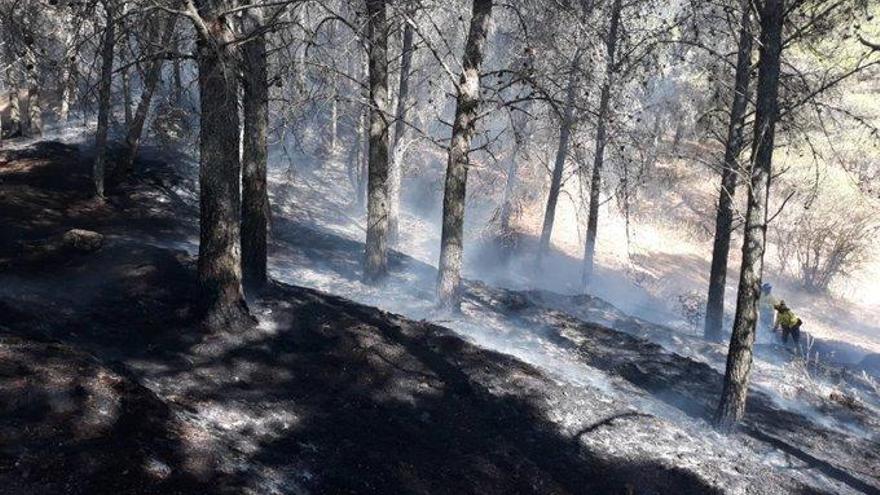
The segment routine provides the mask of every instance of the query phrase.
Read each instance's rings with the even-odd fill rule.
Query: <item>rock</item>
[[[61,239],[61,247],[65,249],[86,253],[96,251],[102,247],[104,237],[102,234],[92,231],[81,229],[71,229],[64,233]]]
[[[43,263],[75,253],[85,254],[94,252],[102,247],[104,238],[102,234],[93,231],[81,229],[72,229],[59,236],[58,235],[42,240],[21,243],[23,263]]]
[[[501,296],[499,302],[506,310],[517,311],[527,308],[530,304],[528,299],[524,295],[513,292],[507,292]]]
[[[854,410],[859,410],[863,409],[862,405],[859,402],[855,397],[836,391],[832,391],[829,396],[830,400],[839,404],[849,409]]]

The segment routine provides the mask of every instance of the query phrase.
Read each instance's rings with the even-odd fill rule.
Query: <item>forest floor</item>
[[[401,253],[392,253],[391,276],[383,287],[366,287],[359,282],[360,245],[350,219],[327,192],[275,181],[271,287],[250,303],[259,325],[207,336],[194,319],[196,207],[192,175],[158,160],[142,160],[133,180],[111,183],[106,203],[90,199],[88,147],[38,141],[0,150],[0,440],[0,493],[77,493],[880,493],[880,401],[872,382],[844,369],[805,365],[798,376],[796,359],[771,346],[761,348],[744,428],[729,438],[715,433],[707,422],[720,388],[723,349],[627,315],[595,297],[508,290],[470,281],[462,316],[440,315],[431,308],[433,267]],[[40,248],[72,228],[93,230],[105,236],[100,249],[85,253]],[[796,394],[783,394],[772,380],[792,380],[803,376]]]

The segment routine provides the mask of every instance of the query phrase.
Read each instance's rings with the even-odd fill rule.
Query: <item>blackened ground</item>
[[[547,396],[566,392],[533,368],[514,359],[477,348],[443,328],[406,319],[311,290],[274,284],[252,307],[270,327],[231,330],[228,334],[201,335],[194,318],[194,266],[192,258],[173,246],[195,234],[192,212],[176,200],[163,172],[143,163],[135,180],[113,183],[107,203],[90,199],[89,162],[73,147],[55,143],[39,143],[20,151],[0,151],[0,356],[0,492],[5,494],[240,493],[704,493],[716,491],[693,474],[661,463],[602,458],[556,430],[539,405]],[[105,244],[98,252],[32,260],[22,255],[23,242],[37,243],[72,228],[87,228],[105,234]]]
[[[175,418],[168,405],[133,379],[110,369],[91,356],[68,345],[24,338],[4,332],[0,333],[0,474],[0,494],[53,494],[76,493],[90,494],[145,493],[153,494],[204,493],[217,481],[208,476],[197,479],[185,471],[181,438],[185,433],[180,421]]]
[[[717,392],[722,386],[722,374],[706,364],[669,352],[659,345],[598,325],[588,324],[565,313],[545,309],[540,306],[530,306],[518,312],[519,317],[543,323],[541,327],[547,337],[577,353],[589,365],[623,378],[691,416],[711,421],[715,412]],[[751,389],[742,432],[804,462],[829,477],[865,493],[877,493],[880,489],[880,445],[875,434],[861,432],[876,432],[880,425],[877,418],[861,410],[830,401],[825,402],[826,413],[853,425],[859,432],[855,433],[822,426],[804,413],[779,408],[767,394]]]

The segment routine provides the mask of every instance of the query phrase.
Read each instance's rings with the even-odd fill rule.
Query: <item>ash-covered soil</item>
[[[583,376],[577,383],[539,366],[477,346],[454,329],[407,318],[314,290],[274,282],[251,306],[259,325],[206,336],[194,318],[195,271],[193,257],[183,250],[197,233],[190,185],[160,161],[142,162],[134,180],[111,184],[109,201],[100,205],[89,198],[88,157],[73,146],[41,142],[32,147],[0,152],[0,463],[0,493],[715,493],[876,493],[880,484],[876,416],[853,412],[848,420],[860,433],[776,407],[770,399],[754,393],[744,431],[727,439],[704,425],[721,379],[712,367],[544,304],[534,296],[472,285],[469,297],[510,330],[509,339],[538,339],[556,346],[560,367]],[[361,247],[326,233],[299,240],[320,263],[351,266]],[[37,248],[75,227],[102,233],[104,242],[98,250],[41,250]],[[291,260],[297,247],[291,226],[276,237],[276,254]]]
[[[74,346],[37,340],[12,334],[6,329],[0,332],[0,485],[0,494],[61,494],[72,493],[95,494],[131,493],[174,494],[210,492],[221,474],[217,472],[195,478],[188,467],[206,453],[188,448],[191,427],[176,417],[172,407],[138,382],[137,378],[115,370]]]

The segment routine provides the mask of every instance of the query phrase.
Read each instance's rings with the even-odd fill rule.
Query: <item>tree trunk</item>
[[[499,235],[503,243],[506,247],[510,247],[511,238],[513,234],[511,226],[511,222],[513,205],[513,197],[516,187],[518,179],[518,159],[521,151],[524,146],[521,137],[515,137],[506,173],[505,186],[502,198],[499,216],[500,220]]]
[[[500,209],[500,235],[503,261],[507,261],[512,253],[514,245],[514,233],[511,226],[514,198],[518,180],[519,162],[522,152],[528,148],[530,133],[529,129],[531,104],[531,100],[525,100],[522,105],[521,111],[514,111],[511,124],[514,137],[514,144],[510,156],[506,177],[506,181]],[[521,69],[526,77],[534,68],[534,53],[529,47],[521,62]],[[530,93],[532,88],[526,83],[520,89]]]
[[[293,57],[296,87],[300,94],[305,94],[307,85],[307,69],[305,63],[308,44],[303,43],[300,48],[296,48]],[[310,19],[306,17],[307,8],[299,8],[295,10],[295,21],[298,26],[306,26]]]
[[[339,127],[339,86],[340,82],[339,74],[335,71],[330,71],[331,87],[330,110],[329,120],[330,134],[330,138],[329,147],[325,142],[325,151],[329,158],[334,158],[337,156],[339,141],[338,131]],[[331,24],[329,28],[329,35],[332,40],[336,35],[335,25]]]
[[[142,95],[128,129],[126,140],[126,153],[121,166],[124,173],[131,171],[137,154],[144,127],[153,96],[160,80],[164,59],[160,57],[152,61],[147,70],[145,77]],[[161,40],[162,46],[168,46],[173,36],[177,15],[171,15]]]
[[[333,78],[333,83],[331,103],[330,122],[330,132],[331,136],[330,140],[329,153],[330,157],[335,157],[338,149],[338,102],[339,98],[338,89],[338,77],[334,71]]]
[[[206,30],[199,32],[197,53],[201,109],[199,181],[200,189],[200,239],[198,265],[198,276],[205,326],[213,331],[248,322],[248,312],[243,295],[240,259],[240,169],[238,95],[238,77],[234,51],[235,47],[229,43],[235,38],[226,18],[215,13],[223,10],[225,2],[211,2],[201,15]]]
[[[9,113],[9,118],[10,136],[13,137],[22,135],[22,104],[21,99],[19,96],[20,90],[17,84],[13,84],[9,93],[9,104],[10,108]]]
[[[761,19],[760,54],[754,138],[752,146],[752,164],[741,269],[735,317],[729,348],[723,389],[716,415],[716,426],[723,431],[732,431],[744,415],[755,334],[758,300],[760,293],[766,237],[767,209],[770,185],[772,156],[774,145],[775,124],[778,117],[778,94],[782,45],[782,28],[784,20],[784,0],[765,0],[760,13]]]
[[[600,104],[597,119],[596,146],[590,186],[590,197],[582,276],[582,284],[586,290],[592,280],[594,268],[595,247],[596,243],[601,183],[601,173],[604,161],[604,152],[606,145],[606,128],[609,109],[611,89],[615,70],[615,55],[622,4],[621,0],[614,0],[606,43],[607,59],[605,78],[601,89]]]
[[[180,57],[176,54],[179,50],[179,41],[175,38],[173,41],[173,45],[175,54],[172,60],[173,84],[173,90],[172,97],[175,104],[180,105],[183,99],[183,88],[181,70],[181,62]]]
[[[363,210],[365,202],[365,169],[368,162],[365,158],[365,149],[369,146],[368,132],[366,120],[367,109],[363,108],[358,114],[357,119],[356,134],[348,166],[348,171],[349,179],[352,185],[355,196],[355,204],[359,212]]]
[[[43,126],[42,118],[41,83],[37,66],[37,61],[33,51],[28,50],[25,57],[27,84],[26,96],[27,100],[27,117],[26,136],[39,136],[42,134]]]
[[[368,158],[369,154],[369,130],[368,121],[369,103],[365,103],[359,110],[357,118],[354,153],[355,157],[355,161],[349,164],[350,175],[355,179],[353,184],[355,197],[355,202],[358,212],[363,212],[366,203]],[[359,81],[368,81],[369,73],[369,57],[365,57],[360,62],[361,68]],[[367,94],[361,97],[368,102],[369,96],[367,91]]]
[[[241,227],[242,266],[244,287],[249,291],[258,291],[265,286],[267,279],[267,241],[269,221],[269,203],[267,181],[267,162],[268,156],[267,143],[268,121],[268,67],[265,35],[260,34],[243,46],[244,56],[243,79],[244,83],[243,100],[244,130]],[[250,18],[250,26],[251,30],[262,28],[262,17],[259,9],[252,9],[245,14]]]
[[[68,30],[65,43],[65,58],[62,64],[60,96],[60,100],[58,116],[60,123],[68,123],[71,104],[75,91],[76,69],[76,60],[75,56],[67,51],[73,43],[73,37],[72,30]]]
[[[651,135],[652,137],[652,142],[650,152],[646,164],[646,170],[653,170],[658,157],[661,138],[661,113],[657,112],[655,116]]]
[[[730,115],[722,174],[721,187],[716,216],[715,233],[709,283],[704,332],[704,337],[709,340],[716,341],[720,340],[724,309],[724,296],[733,218],[733,202],[738,175],[738,159],[742,150],[744,120],[748,102],[748,91],[750,75],[752,40],[750,25],[750,0],[743,0],[740,5],[743,10],[739,39],[734,92]]]
[[[131,89],[130,72],[131,68],[127,67],[129,60],[129,52],[131,51],[129,34],[131,29],[127,24],[127,15],[129,8],[123,3],[119,27],[122,33],[120,45],[117,49],[120,64],[125,68],[120,70],[121,87],[123,99],[124,125],[126,129],[130,128],[133,116],[133,103]]]
[[[133,103],[131,92],[129,70],[125,69],[120,72],[123,97],[124,123],[123,123],[126,128],[130,128],[133,117],[132,109]],[[124,65],[126,62],[124,56],[120,63]]]
[[[114,52],[115,24],[114,11],[109,2],[105,2],[104,6],[106,13],[106,25],[102,42],[102,62],[99,92],[99,103],[97,129],[95,147],[95,160],[93,166],[93,179],[96,195],[99,199],[104,197],[104,185],[106,162],[107,158],[106,154],[109,117],[111,110],[111,94]]]
[[[28,108],[28,136],[38,136],[42,135],[43,127],[41,93],[39,85],[36,81],[36,74],[32,74],[31,85],[27,90]]]
[[[405,25],[403,35],[401,64],[399,78],[398,97],[395,118],[394,138],[392,143],[391,158],[388,187],[389,199],[388,223],[389,235],[389,241],[393,244],[397,243],[399,235],[400,198],[403,172],[402,170],[403,150],[401,143],[406,133],[407,106],[409,93],[409,80],[412,64],[414,31],[408,21]]]
[[[566,102],[561,124],[557,151],[545,212],[536,260],[536,267],[540,270],[541,263],[549,248],[555,217],[555,212],[562,183],[562,177],[568,150],[571,132],[574,122],[574,109],[578,83],[578,74],[581,54],[579,49],[575,55],[571,65],[566,96]]]
[[[679,109],[676,120],[677,121],[673,138],[671,145],[671,154],[675,155],[678,153],[682,137],[684,133],[683,112]]]
[[[440,306],[455,311],[460,310],[461,292],[461,274],[463,253],[464,217],[469,150],[475,129],[477,113],[480,100],[480,67],[484,54],[493,0],[473,0],[472,13],[462,64],[462,70],[458,84],[455,116],[449,149],[444,194],[440,260],[437,292]]]
[[[511,225],[513,205],[513,199],[518,180],[518,171],[522,150],[527,148],[528,138],[528,127],[529,117],[527,112],[530,105],[526,101],[523,111],[513,116],[513,122],[514,142],[507,169],[505,187],[502,198],[500,213],[500,237],[503,248],[503,257],[508,258],[513,247],[513,233]]]
[[[387,275],[388,196],[388,147],[389,143],[387,106],[388,102],[388,78],[386,9],[385,0],[367,0],[369,48],[369,82],[370,94],[368,188],[366,249],[364,267],[364,277],[367,282],[375,282]]]
[[[25,75],[23,78],[23,86],[16,94],[16,99],[18,103],[19,117],[19,134],[23,137],[28,137],[30,134],[30,127],[29,82]]]

